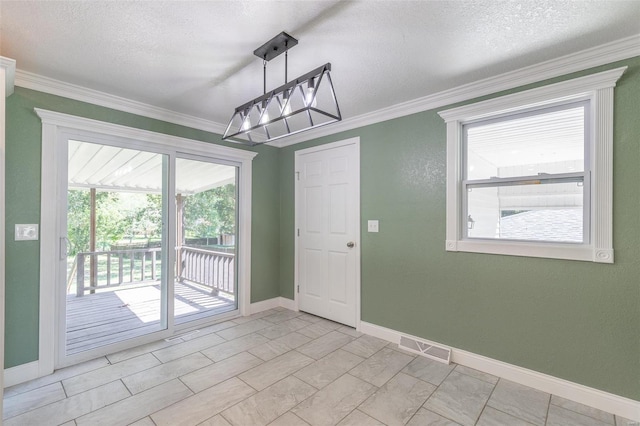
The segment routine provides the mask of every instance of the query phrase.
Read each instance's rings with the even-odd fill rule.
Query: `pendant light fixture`
[[[291,135],[342,120],[330,74],[331,64],[327,63],[291,81],[287,80],[288,62],[288,50],[298,44],[297,40],[283,31],[253,52],[257,56],[263,60],[263,94],[255,99],[236,108],[226,129],[223,140],[245,136],[249,140],[239,139],[243,144],[256,145],[272,141]],[[271,91],[266,91],[266,68],[269,61],[283,53],[285,54],[285,84]]]

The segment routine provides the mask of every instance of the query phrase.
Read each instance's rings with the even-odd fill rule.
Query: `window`
[[[447,125],[447,211],[446,250],[591,261],[613,263],[612,221],[613,87],[626,68],[612,70],[440,112]]]
[[[589,136],[586,124],[589,102],[585,101],[491,119],[463,125],[463,147],[464,177],[462,181],[463,207],[467,209],[462,215],[467,218],[467,226],[463,228],[465,238],[580,243],[589,242],[588,209],[584,208],[587,204],[590,171],[585,150]]]

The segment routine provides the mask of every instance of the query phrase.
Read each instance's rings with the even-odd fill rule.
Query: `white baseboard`
[[[294,311],[296,311],[295,307],[295,303],[293,300],[281,297],[274,297],[276,298],[269,299],[254,303],[250,304],[250,314],[253,314],[274,308],[281,307]]]
[[[640,421],[640,402],[575,383],[504,362],[427,340],[421,337],[413,336],[391,329],[362,321],[359,328],[360,332],[395,343],[399,343],[401,334],[403,335],[440,346],[449,347],[452,352],[452,362],[459,364],[481,371],[527,386],[583,404],[636,421]]]
[[[251,303],[249,311],[250,314],[253,314],[278,307],[280,306],[278,298],[269,299],[254,303]]]
[[[4,369],[4,386],[5,388],[28,381],[39,377],[39,372],[40,368],[39,361],[34,361],[32,362],[13,367]]]
[[[472,368],[518,383],[586,405],[636,421],[640,421],[640,402],[562,379],[456,348],[384,327],[362,321],[357,331],[398,344],[402,335],[440,346],[449,347],[452,352],[452,362]],[[4,370],[4,387],[8,387],[34,379],[39,377],[40,366],[38,360],[29,363],[9,368]],[[279,307],[294,310],[295,304],[293,300],[281,297],[278,297],[250,304],[250,310],[252,314]]]
[[[279,301],[280,305],[279,306],[287,309],[293,311],[299,311],[296,308],[295,304],[295,300],[290,299],[282,297],[279,297]]]

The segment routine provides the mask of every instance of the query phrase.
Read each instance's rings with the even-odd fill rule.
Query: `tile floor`
[[[589,407],[458,365],[445,365],[398,349],[397,345],[358,333],[354,329],[303,313],[276,309],[217,324],[170,342],[163,340],[57,371],[52,375],[6,389],[3,414],[5,426],[21,425],[137,425],[283,426],[292,425],[534,425],[627,426],[635,423]]]

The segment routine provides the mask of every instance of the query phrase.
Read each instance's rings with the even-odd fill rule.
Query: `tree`
[[[96,192],[96,250],[109,250],[110,246],[123,238],[127,229],[127,222],[124,210],[121,207],[120,193],[114,192]]]
[[[160,194],[136,194],[116,192],[98,191],[96,195],[96,250],[109,250],[110,246],[128,236],[131,239],[138,237],[142,237],[147,239],[160,238],[162,230],[162,200]],[[69,189],[68,194],[67,237],[70,242],[70,255],[75,255],[79,252],[90,251],[90,214],[91,206],[89,190],[79,189]]]
[[[227,185],[215,188],[185,197],[184,206],[184,221],[185,235],[191,237],[211,237],[235,232],[236,193],[234,184]]]
[[[132,236],[142,237],[148,240],[156,238],[161,238],[162,232],[162,198],[160,194],[145,194],[144,204],[134,211],[133,218],[130,230]]]
[[[70,244],[70,249],[69,254],[73,256],[80,252],[89,250],[90,226],[89,227],[90,215],[90,195],[88,190],[75,190],[69,189],[68,194],[67,237]]]
[[[214,208],[220,218],[219,233],[222,234],[231,234],[235,233],[236,219],[236,189],[235,184],[229,184],[224,186],[212,189],[216,194],[217,198],[214,204]]]
[[[163,203],[161,194],[147,194],[107,191],[96,191],[96,249],[101,250],[109,250],[111,245],[127,237],[130,242],[141,237],[147,240],[162,238],[162,213]],[[235,233],[236,197],[236,188],[233,183],[215,188],[185,197],[184,212],[185,235],[192,237],[210,237]],[[80,252],[90,251],[90,191],[86,189],[69,189],[68,196],[67,234],[71,245],[69,255],[73,256]]]

